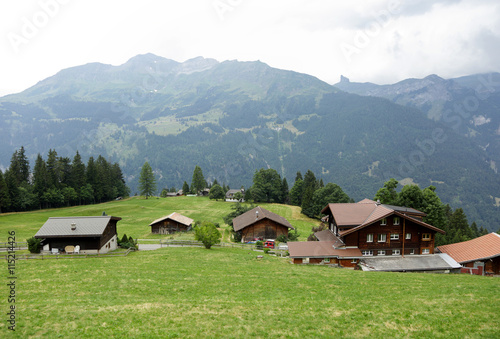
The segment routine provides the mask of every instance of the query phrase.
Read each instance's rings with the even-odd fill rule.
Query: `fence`
[[[203,243],[199,241],[189,240],[176,240],[154,239],[136,239],[137,245],[154,245],[158,244],[158,248],[169,247],[204,247]],[[237,248],[249,250],[262,250],[265,248],[256,246],[256,244],[236,243],[232,243],[220,242],[222,243],[212,245],[212,247],[218,247]],[[288,250],[273,249],[269,249],[277,255],[284,256]]]
[[[27,242],[16,242],[12,243],[4,242],[0,242],[0,251],[16,250],[27,249]]]
[[[136,250],[130,247],[127,251],[123,252],[100,253],[86,254],[15,254],[15,260],[23,260],[36,259],[41,260],[62,259],[76,259],[95,258],[118,257],[122,257],[127,256],[131,252]],[[8,260],[8,255],[0,256],[0,259]]]

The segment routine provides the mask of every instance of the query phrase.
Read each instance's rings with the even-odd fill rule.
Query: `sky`
[[[272,67],[310,74],[330,84],[337,83],[342,75],[356,82],[393,83],[409,78],[422,78],[432,73],[447,78],[500,70],[500,2],[496,0],[430,1],[377,0],[371,1],[280,0],[143,0],[139,1],[121,0],[35,0],[9,1],[3,0],[0,4],[0,96],[19,92],[56,73],[62,69],[92,62],[119,65],[136,55],[150,53],[181,62],[199,56],[218,60],[261,61]]]

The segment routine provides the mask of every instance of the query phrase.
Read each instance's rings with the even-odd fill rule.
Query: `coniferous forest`
[[[128,196],[129,190],[125,183],[120,166],[116,163],[112,164],[100,155],[95,160],[93,156],[84,164],[78,150],[73,158],[58,156],[57,151],[50,149],[45,160],[39,153],[33,167],[31,166],[25,153],[25,149],[23,147],[15,151],[11,158],[10,166],[3,173],[0,169],[0,212],[12,212],[87,204],[103,202],[115,199],[119,197]]]

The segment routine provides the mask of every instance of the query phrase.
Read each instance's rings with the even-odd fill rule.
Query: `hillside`
[[[475,139],[456,132],[453,125],[437,119],[428,119],[418,107],[405,107],[386,99],[348,94],[309,75],[272,68],[261,62],[216,61],[212,59],[196,58],[182,63],[149,54],[136,56],[120,67],[95,63],[63,70],[21,93],[0,98],[0,166],[6,168],[15,149],[23,144],[32,164],[37,153],[46,154],[50,148],[56,148],[60,157],[79,151],[83,158],[101,154],[111,161],[119,163],[133,194],[137,191],[138,174],[144,161],[148,160],[156,174],[159,188],[175,186],[178,190],[184,181],[190,182],[194,165],[199,165],[208,181],[214,180],[235,187],[251,185],[254,171],[261,168],[274,168],[292,184],[296,172],[310,169],[326,182],[337,182],[353,199],[371,198],[387,179],[394,177],[403,182],[414,182],[423,187],[435,185],[442,200],[454,207],[464,207],[470,221],[495,231],[500,223],[498,208],[500,183],[491,151],[496,145],[484,146]]]
[[[290,265],[288,259],[267,255],[257,260],[259,252],[229,248],[179,248],[171,247],[152,251],[134,252],[125,257],[42,260],[17,260],[15,265],[16,281],[15,299],[16,325],[13,337],[48,337],[73,335],[77,330],[80,337],[204,337],[207,333],[216,337],[265,337],[270,335],[293,337],[436,337],[465,336],[473,338],[496,337],[500,334],[497,326],[499,311],[498,283],[496,278],[455,274],[365,272],[319,266]],[[0,215],[0,232],[15,231],[17,239],[32,236],[50,216],[99,215],[103,212],[124,218],[117,224],[118,233],[141,237],[167,237],[149,234],[149,221],[175,210],[194,218],[219,222],[221,217],[233,204],[196,197],[155,199],[134,198],[95,205]],[[314,221],[298,215],[295,207],[266,203],[265,208],[285,216],[296,227],[305,232]],[[9,310],[8,298],[1,298],[1,309]],[[0,331],[7,331],[5,320],[0,325]],[[470,321],[463,322],[464,314],[470,315]],[[67,288],[61,288],[61,281],[67,282]]]

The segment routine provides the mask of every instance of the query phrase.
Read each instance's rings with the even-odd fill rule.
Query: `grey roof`
[[[35,238],[45,238],[68,237],[97,237],[102,235],[106,227],[111,219],[118,221],[122,219],[118,217],[108,216],[90,216],[85,217],[50,217],[35,235]],[[75,230],[72,230],[72,223],[75,223],[76,227]]]
[[[390,209],[403,213],[408,213],[420,215],[425,216],[425,213],[422,212],[413,208],[401,206],[397,206],[393,205],[381,204],[384,206]]]
[[[364,257],[361,261],[360,265],[364,271],[420,271],[443,270],[457,269],[462,266],[446,254],[440,253],[441,254],[421,255],[408,255],[404,257],[399,256],[391,257],[389,256],[385,257]]]
[[[188,217],[187,217],[175,212],[174,212],[170,214],[170,215],[159,218],[152,222],[149,226],[152,226],[157,223],[165,220],[170,219],[182,224],[189,226],[193,223],[194,220]]]

